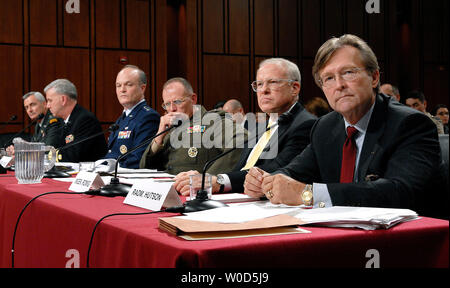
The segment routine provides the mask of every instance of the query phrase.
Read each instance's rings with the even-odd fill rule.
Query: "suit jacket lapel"
[[[291,120],[287,123],[280,124],[276,132],[278,134],[276,138],[274,133],[268,143],[265,147],[263,151],[267,151],[270,147],[275,148],[281,140],[283,136],[284,138],[286,132],[290,126],[291,122],[294,120],[298,113],[300,113],[304,108],[297,102],[292,108],[290,112],[292,115]],[[250,154],[254,147],[245,147],[242,152],[240,159],[236,165],[234,170],[239,170],[244,167],[248,158]],[[250,136],[251,137],[257,136],[257,140],[253,143],[256,144],[263,133],[260,135]],[[278,141],[275,144],[274,141]]]
[[[297,116],[304,108],[297,102],[294,106],[290,111],[291,115],[291,119],[286,123],[280,123],[276,132],[278,135],[274,134],[270,139],[267,145],[265,146],[264,151],[268,150],[272,147],[276,147],[282,140],[290,126],[293,121]]]
[[[330,128],[330,134],[325,136],[321,141],[325,142],[325,147],[327,147],[328,155],[337,155],[332,157],[327,157],[328,165],[330,170],[328,171],[332,178],[326,180],[333,182],[340,183],[340,175],[342,159],[342,150],[346,137],[345,126],[343,116],[337,113],[336,112],[338,125],[332,127],[338,127],[334,129]]]
[[[384,120],[386,113],[386,109],[384,104],[382,98],[377,95],[376,98],[376,102],[366,133],[360,157],[358,172],[358,180],[363,181],[370,163],[380,146],[378,144],[378,139],[383,135],[385,128],[386,123]]]

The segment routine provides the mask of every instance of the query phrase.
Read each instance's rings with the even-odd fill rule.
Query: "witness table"
[[[423,217],[418,220],[400,224],[388,230],[365,231],[357,229],[339,228],[303,227],[312,233],[222,240],[186,241],[158,229],[158,218],[177,214],[163,213],[140,216],[118,216],[106,219],[98,226],[90,254],[90,267],[208,267],[231,268],[326,267],[363,267],[372,263],[376,255],[380,267],[449,267],[449,221]],[[95,223],[104,216],[113,213],[126,213],[147,212],[145,210],[123,204],[124,197],[109,198],[84,195],[66,195],[54,194],[44,196],[33,202],[24,213],[17,232],[15,247],[15,267],[86,267],[88,245]],[[68,191],[69,183],[44,178],[41,184],[25,185],[18,185],[12,173],[0,176],[0,267],[11,267],[11,247],[14,228],[19,213],[29,200],[42,193],[57,191]]]

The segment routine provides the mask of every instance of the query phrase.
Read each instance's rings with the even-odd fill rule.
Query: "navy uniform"
[[[31,139],[31,142],[39,142],[58,148],[64,143],[61,140],[61,134],[62,128],[64,123],[62,119],[54,117],[50,111],[48,110],[41,122],[35,125],[35,131]]]
[[[72,111],[67,122],[63,127],[63,136],[64,145],[68,145],[88,138],[95,134],[99,134],[99,135],[91,139],[69,147],[67,148],[62,147],[59,152],[59,160],[62,162],[74,162],[74,163],[99,160],[107,152],[107,144],[104,135],[101,134],[102,130],[100,123],[94,114],[77,104]]]
[[[153,109],[149,107],[145,101],[143,101],[131,110],[128,116],[123,113],[115,123],[120,127],[110,135],[108,141],[108,152],[104,158],[107,159],[117,159],[120,155],[124,154],[149,138],[155,135],[158,130],[160,119],[160,115]],[[139,168],[139,162],[146,147],[144,146],[122,159],[120,163],[120,167],[127,168]]]
[[[221,110],[213,110],[208,112],[201,105],[201,119],[192,118],[179,127],[166,134],[161,146],[157,145],[154,141],[148,146],[142,157],[140,164],[140,168],[146,168],[162,170],[175,175],[181,172],[192,170],[196,170],[201,173],[204,166],[209,160],[226,151],[236,143],[236,139],[245,139],[247,135],[245,129],[237,129],[232,119],[225,117],[225,111]],[[216,161],[215,161],[207,171],[209,174],[214,174],[231,171],[234,166],[239,159],[242,149],[237,149]],[[203,142],[203,136],[206,132],[207,135],[217,135],[222,136],[221,143],[221,147],[204,147],[204,143],[196,143],[200,145],[193,145],[194,142],[193,138],[200,135]],[[209,113],[215,113],[220,117],[221,125],[213,125],[213,123],[205,120],[205,124],[201,120]],[[171,142],[171,137],[174,137],[181,141],[181,139],[189,139],[191,147],[186,147],[183,145],[174,148]],[[231,138],[225,139],[226,134],[225,130],[232,131]],[[158,146],[155,152],[152,146]],[[221,131],[214,131],[214,129],[221,129]],[[213,131],[218,133],[211,133]]]

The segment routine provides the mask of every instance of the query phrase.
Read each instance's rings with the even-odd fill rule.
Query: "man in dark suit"
[[[270,172],[286,165],[310,143],[309,133],[317,117],[307,112],[298,101],[301,84],[301,76],[297,65],[285,59],[279,58],[273,58],[261,62],[257,74],[256,80],[252,84],[252,88],[257,94],[258,104],[261,110],[269,116],[269,126],[276,125],[271,130],[269,139],[263,145],[264,133],[253,147],[246,147],[243,151],[239,160],[232,171],[223,170],[222,174],[213,177],[213,192],[234,192],[239,193],[243,192],[243,185],[248,169],[255,166]],[[185,195],[189,194],[189,172],[176,176],[175,189]],[[250,142],[255,133],[249,133]],[[262,152],[256,152],[261,144]],[[255,130],[249,127],[249,131]]]
[[[94,114],[77,104],[77,91],[75,85],[66,79],[57,79],[46,86],[44,90],[47,100],[47,106],[55,117],[63,118],[65,124],[62,128],[61,138],[62,144],[59,155],[60,161],[67,162],[72,162],[95,161],[101,158],[106,154],[107,148],[104,135],[100,135],[89,140],[65,149],[64,146],[87,138],[102,131],[100,123]]]
[[[378,93],[380,73],[376,57],[370,47],[361,39],[352,35],[345,35],[339,38],[332,38],[321,47],[316,56],[313,72],[316,82],[321,88],[334,111],[318,119],[311,132],[311,144],[287,166],[275,172],[271,175],[260,169],[253,169],[249,172],[245,182],[245,193],[254,196],[266,196],[274,204],[299,205],[303,204],[315,207],[344,206],[386,207],[409,208],[421,212],[426,203],[435,202],[430,189],[434,175],[439,173],[440,151],[436,128],[431,120],[423,114],[404,106],[384,95]],[[355,137],[350,135],[356,131]]]
[[[124,112],[115,123],[119,126],[119,129],[111,133],[108,139],[108,152],[104,158],[109,158],[116,159],[154,135],[159,128],[160,117],[158,113],[147,105],[144,94],[147,84],[147,78],[144,71],[135,66],[127,65],[118,74],[116,78],[116,92],[119,103],[123,106]],[[120,163],[120,167],[137,169],[143,153],[147,147],[142,147],[122,159]]]

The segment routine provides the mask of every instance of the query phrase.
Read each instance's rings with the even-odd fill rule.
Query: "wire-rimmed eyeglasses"
[[[267,79],[269,80],[261,81],[253,81],[251,84],[251,86],[254,92],[258,92],[263,91],[265,85],[271,89],[271,90],[275,90],[281,88],[285,83],[289,83],[289,84],[296,81],[297,80],[287,79]]]

